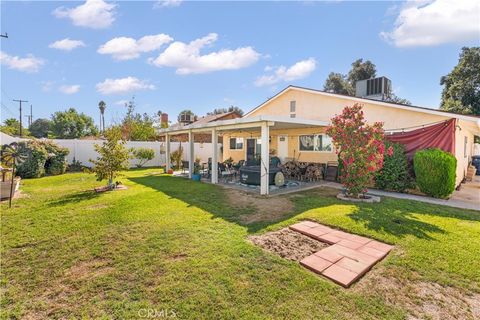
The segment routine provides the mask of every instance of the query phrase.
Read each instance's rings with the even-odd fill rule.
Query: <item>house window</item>
[[[308,151],[327,152],[331,152],[333,149],[332,142],[331,138],[327,135],[321,134],[315,135],[299,135],[299,151]]]
[[[296,101],[290,101],[290,111],[291,113],[295,113],[296,111]]]
[[[292,113],[294,114],[290,114],[290,118],[296,118],[296,114]]]
[[[243,149],[243,142],[244,144],[243,138],[230,138],[230,149],[233,150],[238,150]]]
[[[468,139],[465,135],[464,140],[464,158],[467,158],[467,151]]]

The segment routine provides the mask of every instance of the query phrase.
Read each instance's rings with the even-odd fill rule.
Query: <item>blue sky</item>
[[[1,3],[1,32],[10,34],[8,39],[1,38],[1,83],[2,119],[18,115],[18,104],[10,100],[22,98],[33,104],[34,118],[49,117],[53,112],[73,107],[98,119],[98,100],[107,102],[106,122],[118,121],[125,110],[122,102],[136,95],[137,111],[151,114],[160,109],[174,118],[181,110],[188,108],[201,115],[215,108],[236,105],[247,111],[290,84],[321,89],[329,72],[348,72],[351,62],[358,58],[369,59],[377,65],[377,74],[389,77],[397,94],[417,105],[435,108],[439,107],[441,91],[440,77],[446,74],[456,65],[461,47],[479,45],[479,5],[474,1],[430,0],[407,4],[400,2],[350,2],[346,1],[306,2],[200,2],[171,0],[163,2],[104,2],[100,0],[92,0],[85,2],[45,2],[23,1]]]

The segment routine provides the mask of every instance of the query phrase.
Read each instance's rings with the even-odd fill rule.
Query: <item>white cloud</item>
[[[480,11],[480,3],[476,0],[431,0],[427,1],[421,1],[407,2],[401,9],[395,23],[395,28],[390,32],[381,32],[379,36],[398,47],[421,46],[430,46],[453,42],[459,42],[479,39],[480,29],[479,13]]]
[[[316,66],[316,60],[313,58],[308,58],[308,59],[300,61],[296,63],[288,68],[285,66],[280,66],[275,68],[269,67],[265,68],[266,71],[273,71],[273,74],[260,76],[256,79],[255,84],[257,86],[261,86],[272,85],[283,81],[285,82],[292,81],[304,78],[308,76],[315,70]]]
[[[125,94],[131,92],[143,90],[151,90],[156,89],[154,85],[148,83],[148,81],[138,79],[138,78],[129,76],[131,77],[116,79],[112,79],[108,78],[104,81],[96,85],[97,91],[101,93],[106,95],[115,94]]]
[[[160,0],[156,2],[155,2],[154,6],[155,10],[156,8],[169,7],[176,7],[180,6],[183,1],[184,0]]]
[[[50,92],[51,91],[54,84],[54,82],[52,81],[42,81],[41,83],[42,87],[42,91],[46,92]]]
[[[65,94],[74,94],[80,91],[80,85],[63,85],[59,87],[59,91]]]
[[[38,72],[41,66],[45,63],[43,59],[37,58],[29,53],[26,58],[21,58],[17,56],[12,56],[7,54],[0,50],[0,64],[6,65],[8,68],[30,73],[34,72]]]
[[[49,48],[52,48],[66,51],[70,51],[79,47],[85,47],[85,43],[83,41],[79,40],[72,40],[68,38],[65,39],[61,40],[59,40],[54,42],[49,45]]]
[[[113,104],[117,105],[124,106],[128,103],[128,100],[118,100],[120,101],[117,101]]]
[[[224,49],[203,55],[199,51],[206,46],[214,43],[218,37],[217,33],[211,33],[204,37],[194,40],[187,44],[182,42],[177,41],[169,45],[166,50],[155,59],[151,58],[149,62],[159,67],[163,66],[176,68],[176,74],[197,74],[223,70],[234,70],[250,66],[259,59],[260,54],[251,47],[241,47],[233,50],[229,49]]]
[[[126,60],[138,58],[142,52],[150,52],[159,49],[163,45],[174,40],[168,35],[162,33],[162,34],[144,36],[138,40],[127,37],[120,37],[114,38],[99,47],[100,48],[96,51],[101,54],[111,54],[115,60]]]
[[[52,14],[58,18],[69,18],[74,25],[96,29],[108,28],[115,20],[115,9],[116,5],[108,3],[102,0],[88,0],[83,4],[73,8],[68,8],[62,7],[56,8]]]

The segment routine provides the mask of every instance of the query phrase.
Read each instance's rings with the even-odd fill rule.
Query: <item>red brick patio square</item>
[[[314,272],[321,274],[321,272],[331,265],[332,265],[332,262],[326,260],[313,254],[307,257],[300,261],[300,264]]]
[[[358,251],[362,253],[364,253],[376,258],[380,259],[384,257],[388,253],[369,247],[364,246],[358,249]]]
[[[349,287],[356,279],[360,277],[360,275],[347,269],[341,267],[335,264],[334,264],[322,272],[322,275],[345,287]]]
[[[341,241],[336,244],[338,244],[354,250],[359,248],[365,245],[362,245],[364,244],[358,242],[352,241],[346,239],[342,239]]]
[[[371,248],[387,253],[394,247],[392,246],[375,240],[373,240],[371,241],[364,246]]]

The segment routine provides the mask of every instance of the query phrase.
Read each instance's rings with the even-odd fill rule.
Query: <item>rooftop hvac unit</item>
[[[389,98],[391,93],[391,82],[388,78],[384,77],[373,78],[364,80],[356,81],[356,97],[362,97],[380,100],[385,100]]]
[[[189,123],[193,122],[193,116],[189,113],[184,113],[180,115],[180,122],[185,123]]]

